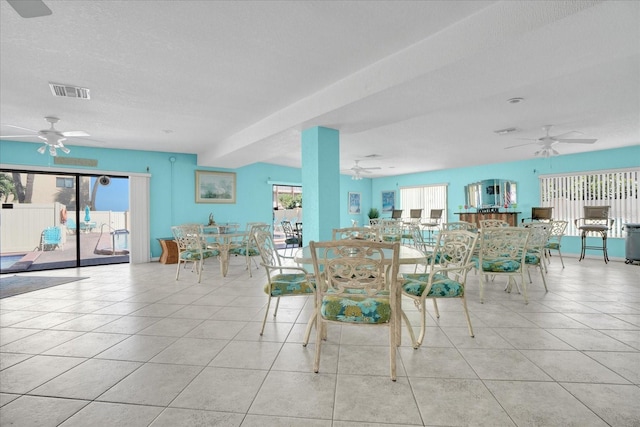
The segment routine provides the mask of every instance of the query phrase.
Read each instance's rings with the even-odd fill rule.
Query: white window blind
[[[431,209],[443,209],[442,218],[443,223],[448,221],[447,184],[435,184],[431,185],[412,187],[400,187],[400,208],[403,209],[403,217],[409,218],[411,209],[423,209],[422,214],[422,218],[429,218]]]
[[[553,218],[569,221],[566,234],[577,236],[578,232],[574,224],[575,219],[582,218],[584,206],[610,206],[609,217],[615,220],[609,237],[623,237],[623,224],[628,223],[640,223],[639,188],[640,169],[633,169],[629,170],[605,171],[596,171],[585,174],[575,174],[544,176],[540,176],[540,201],[542,207],[553,207]]]

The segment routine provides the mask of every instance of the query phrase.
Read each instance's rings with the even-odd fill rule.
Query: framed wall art
[[[361,212],[361,193],[355,192],[349,192],[348,195],[348,210],[349,214],[360,214]]]
[[[231,172],[201,171],[195,170],[195,199],[196,203],[236,203],[236,174]]]
[[[384,213],[388,212],[392,212],[395,207],[395,191],[382,191],[382,212]]]

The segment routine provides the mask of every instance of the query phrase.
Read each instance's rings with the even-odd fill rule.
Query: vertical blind
[[[130,176],[130,199],[131,221],[131,264],[150,262],[151,255],[150,250],[150,229],[149,225],[150,217],[150,176],[135,175],[137,176]]]
[[[584,206],[610,206],[609,218],[614,219],[614,224],[610,233],[610,237],[623,237],[623,224],[628,223],[640,223],[639,188],[640,169],[633,169],[629,170],[599,171],[582,174],[571,174],[547,176],[540,176],[540,201],[542,207],[553,207],[553,218],[567,220],[569,223],[565,234],[578,236],[574,221],[583,217]]]
[[[410,209],[423,209],[422,214],[422,218],[429,218],[431,209],[443,209],[442,218],[442,222],[447,222],[448,215],[447,204],[447,184],[435,184],[431,185],[412,187],[400,187],[400,206],[403,210],[403,217],[409,218]]]

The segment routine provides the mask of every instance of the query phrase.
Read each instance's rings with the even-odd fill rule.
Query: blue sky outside
[[[128,178],[120,178],[112,177],[109,186],[100,186],[96,193],[96,198],[95,202],[96,210],[103,211],[109,211],[123,212],[129,210],[129,182]],[[91,177],[91,190],[96,183],[97,177]]]

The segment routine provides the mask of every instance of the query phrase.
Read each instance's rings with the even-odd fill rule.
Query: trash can
[[[625,241],[625,263],[629,264],[635,261],[640,261],[640,223],[628,223],[624,225],[624,229],[627,233]]]

